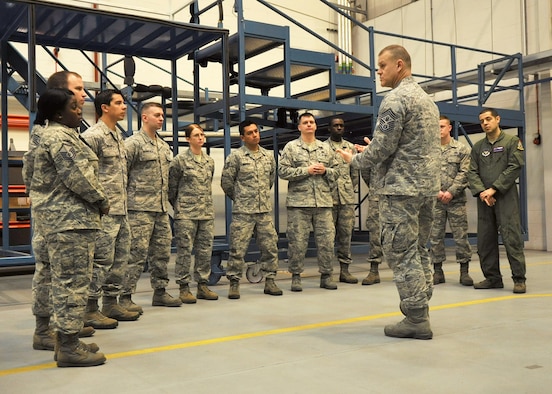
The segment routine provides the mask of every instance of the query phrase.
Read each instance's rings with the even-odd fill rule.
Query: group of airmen
[[[361,176],[369,187],[367,226],[370,233],[370,270],[362,285],[380,284],[379,265],[384,259],[393,271],[405,320],[384,328],[387,336],[429,339],[433,336],[429,323],[428,304],[434,285],[445,282],[442,264],[445,260],[444,237],[447,219],[456,242],[461,284],[478,288],[503,288],[498,262],[498,232],[502,235],[512,269],[515,293],[525,292],[525,270],[515,184],[523,159],[521,142],[499,130],[500,116],[490,108],[480,115],[481,126],[488,136],[471,150],[450,137],[451,120],[438,114],[437,107],[411,76],[409,53],[401,46],[388,46],[380,52],[378,62],[381,85],[392,88],[382,102],[373,139],[366,146],[354,145],[344,139],[345,125],[341,116],[329,120],[330,137],[324,142],[316,138],[316,117],[307,111],[298,117],[299,137],[285,144],[277,166],[273,153],[260,146],[260,129],[253,120],[245,120],[238,125],[242,145],[226,158],[220,182],[225,195],[233,201],[228,263],[225,271],[229,282],[228,299],[239,299],[246,254],[253,236],[260,248],[260,268],[265,279],[264,294],[279,296],[284,294],[275,281],[278,268],[278,238],[272,218],[271,190],[277,176],[288,181],[287,212],[288,265],[292,292],[302,292],[301,278],[310,232],[314,232],[321,289],[338,289],[333,274],[333,259],[340,261],[339,283],[359,283],[349,271],[357,192]],[[78,338],[92,335],[95,329],[114,329],[120,321],[135,321],[144,310],[131,299],[147,261],[153,293],[152,305],[171,307],[196,303],[197,299],[218,300],[218,295],[208,288],[214,233],[214,210],[212,192],[214,161],[202,149],[206,138],[202,127],[193,123],[184,130],[189,147],[174,157],[168,144],[157,135],[165,116],[161,104],[149,102],[141,106],[141,129],[125,140],[116,125],[126,114],[125,100],[118,90],[104,90],[93,99],[98,122],[82,133],[78,132],[85,95],[82,79],[77,73],[64,71],[53,74],[48,81],[48,91],[39,98],[37,120],[31,134],[29,151],[25,154],[23,176],[31,198],[34,224],[33,248],[37,265],[33,279],[34,349],[53,350],[59,367],[101,365],[106,359],[95,343],[85,344]],[[469,186],[479,201],[478,241],[478,249],[485,280],[474,285],[468,272],[471,250],[468,242],[465,189]],[[171,205],[174,211],[174,236],[176,243],[175,279],[180,291],[176,298],[166,292],[172,237],[169,215]],[[195,296],[189,287],[193,280],[198,284]]]

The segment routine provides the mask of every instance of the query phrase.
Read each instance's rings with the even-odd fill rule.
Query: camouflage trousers
[[[226,272],[229,279],[236,278],[241,279],[243,274],[245,263],[244,257],[248,249],[252,236],[254,236],[260,251],[260,256],[261,270],[265,278],[275,278],[278,267],[278,237],[273,223],[271,211],[266,213],[246,214],[233,214],[230,229],[230,246],[229,257]]]
[[[46,242],[44,238],[39,232],[37,228],[33,228],[33,234],[32,243],[33,253],[35,260],[35,269],[32,281],[32,312],[35,316],[42,317],[50,317],[53,313],[51,298],[51,270],[50,261],[48,257],[48,251]]]
[[[97,230],[74,230],[50,234],[45,237],[51,270],[53,317],[55,329],[63,334],[76,334],[83,328],[83,320],[88,297],[89,288],[92,272],[95,243]]]
[[[211,271],[211,261],[214,233],[214,219],[201,220],[181,219],[175,219],[175,233],[177,250],[177,254],[175,268],[175,274],[176,282],[181,285],[190,283],[191,277],[192,249],[195,253],[194,266],[194,280],[198,283],[207,282]]]
[[[94,299],[99,299],[102,295],[110,297],[117,297],[122,291],[125,278],[130,250],[130,226],[126,215],[103,215],[101,220],[102,224],[102,229],[98,231],[95,249],[93,271],[90,289],[89,298]]]
[[[427,245],[433,221],[433,212],[435,201],[435,197],[394,196],[380,196],[379,202],[382,231],[382,245],[384,257],[393,272],[395,283],[397,287],[403,309],[418,309],[426,306],[432,295],[433,285],[432,273]]]
[[[333,271],[332,262],[334,258],[334,250],[335,228],[333,224],[332,208],[308,208],[288,207],[287,212],[288,222],[287,227],[289,272],[296,275],[304,271],[304,261],[308,246],[308,242],[311,229],[313,229],[317,248],[317,254],[319,270],[320,274],[331,274]]]
[[[351,242],[355,219],[355,206],[352,204],[348,204],[344,205],[335,205],[332,209],[332,213],[335,230],[335,242],[337,259],[339,263],[349,264],[352,263]]]
[[[129,211],[128,216],[131,232],[131,238],[130,255],[122,294],[130,294],[136,292],[136,287],[147,261],[149,267],[151,288],[158,289],[166,288],[169,282],[168,275],[168,265],[170,258],[171,250],[172,234],[168,214],[161,212],[135,211]]]
[[[443,263],[446,259],[445,247],[444,243],[446,228],[446,222],[448,221],[456,247],[456,259],[457,263],[466,263],[470,261],[472,253],[468,238],[468,226],[466,202],[451,202],[446,205],[437,200],[435,207],[434,214],[434,221],[430,238],[430,253],[432,263]]]
[[[365,225],[369,233],[369,251],[367,259],[367,263],[373,263],[380,264],[382,261],[383,252],[381,242],[381,229],[380,220],[379,201],[374,199],[368,199],[368,208]]]

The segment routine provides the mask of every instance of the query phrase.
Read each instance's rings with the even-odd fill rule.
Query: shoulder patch
[[[75,156],[76,156],[76,152],[74,146],[68,145],[69,144],[64,144],[62,149],[60,150],[60,154],[63,159],[72,161]]]
[[[523,151],[524,150],[521,140],[518,140],[517,150]]]
[[[398,116],[394,113],[392,109],[388,109],[383,112],[379,117],[378,121],[379,125],[379,129],[383,132],[386,132],[393,129],[394,128],[394,124]]]

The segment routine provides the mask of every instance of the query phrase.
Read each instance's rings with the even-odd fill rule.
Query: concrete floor
[[[89,368],[55,368],[52,352],[33,350],[31,345],[34,322],[30,306],[31,275],[0,277],[0,311],[2,332],[0,343],[0,393],[171,393],[178,392],[199,393],[463,393],[550,393],[552,385],[552,253],[526,250],[528,293],[514,296],[506,258],[502,255],[505,289],[475,290],[458,284],[458,265],[451,262],[444,265],[447,283],[436,286],[431,304],[431,322],[435,338],[428,341],[384,337],[383,326],[403,318],[398,309],[398,296],[389,268],[381,269],[382,283],[371,286],[340,284],[338,291],[320,289],[316,263],[310,258],[307,263],[302,293],[290,293],[290,277],[283,262],[276,282],[285,291],[281,298],[263,295],[263,284],[241,283],[241,300],[227,300],[228,282],[224,277],[212,289],[220,293],[219,301],[199,300],[197,304],[173,308],[152,307],[148,273],[143,275],[134,300],[144,306],[144,313],[137,322],[121,322],[117,329],[99,331],[87,341],[95,341],[108,358],[106,365]],[[351,271],[362,279],[369,269],[364,256],[357,255]],[[483,279],[475,254],[470,272],[476,282]],[[171,279],[170,293],[177,295],[177,288]]]

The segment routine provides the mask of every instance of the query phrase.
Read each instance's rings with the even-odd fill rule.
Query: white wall
[[[552,49],[551,18],[551,3],[537,0],[420,0],[365,22],[377,30],[507,54],[520,52],[525,55]],[[552,231],[547,234],[546,228],[552,225],[552,214],[547,218],[547,208],[552,206],[552,156],[544,153],[552,151],[552,142],[547,132],[552,129],[552,103],[550,82],[535,85],[527,87],[525,92],[527,141],[526,148],[526,166],[528,175],[529,237],[526,248],[552,250]],[[450,74],[450,62],[448,50],[441,47],[392,37],[383,37],[376,41],[376,52],[388,44],[397,43],[405,46],[412,55],[414,73],[430,75]],[[335,42],[338,36],[330,30],[336,28],[336,14],[317,0],[280,0],[274,4],[324,37]],[[185,22],[189,19],[186,8],[182,9],[188,0],[160,0],[153,2],[137,2],[133,0],[99,0],[99,8]],[[289,26],[287,21],[264,8],[253,0],[244,0],[244,11],[246,19]],[[136,82],[169,86],[171,77],[137,60]],[[63,49],[59,56],[68,66],[82,74],[85,80],[93,82],[93,68],[73,51]],[[327,45],[316,41],[296,27],[291,27],[291,46],[297,48],[331,52]],[[356,27],[353,38],[355,56],[368,63],[368,33]],[[458,50],[458,70],[474,68],[479,62],[489,60],[489,56]],[[232,33],[236,31],[237,22],[233,7],[234,1],[226,0],[224,4],[224,26]],[[55,63],[46,55],[37,49],[37,68],[45,76],[55,71]],[[220,85],[220,70],[206,73],[201,85],[213,89]],[[192,81],[192,70],[185,58],[179,62],[179,77]],[[217,24],[217,13],[213,10],[201,18],[201,24],[212,26]],[[91,7],[93,1],[61,0],[57,3]],[[260,67],[282,55],[275,52],[269,60],[259,58],[251,68]],[[510,96],[493,105],[501,107],[518,104]],[[538,146],[531,143],[538,128],[538,122],[542,133],[542,144]],[[398,0],[377,0],[378,8],[397,4]],[[25,133],[16,133],[16,146],[27,145],[18,136],[27,137]],[[470,224],[473,231],[475,208],[471,202],[470,207]],[[189,89],[185,83],[179,82],[179,90]],[[368,73],[357,66],[355,70],[359,75]],[[209,4],[212,0],[200,0],[201,7]],[[539,78],[549,78],[551,73],[540,73]],[[93,115],[89,111],[84,117],[93,121]],[[20,44],[20,50],[26,52],[25,46]],[[537,122],[537,102],[540,113]],[[116,72],[123,73],[121,65]],[[110,57],[109,63],[116,58]]]
[[[372,26],[377,30],[507,54],[521,53],[525,55],[552,49],[551,20],[551,3],[534,0],[464,0],[460,1],[440,0],[421,0],[366,22],[366,26]],[[552,145],[546,132],[552,125],[552,106],[550,81],[525,88],[526,122],[527,141],[526,146],[526,166],[528,177],[528,204],[529,238],[526,248],[552,250],[552,235],[546,232],[547,225],[552,225],[552,218],[547,218],[547,207],[552,207],[552,158],[544,152],[550,152]],[[404,45],[413,57],[413,73],[444,75],[450,74],[450,63],[447,49],[394,38],[376,39],[376,53],[385,46],[394,43]],[[460,70],[473,68],[480,62],[489,60],[487,55],[458,51],[457,64]],[[367,34],[357,27],[354,37],[356,51],[367,58]],[[518,103],[516,97],[506,96],[490,104],[499,107],[516,107]],[[538,128],[537,119],[537,105],[540,111],[539,120],[543,143],[537,146],[532,143]],[[470,231],[474,231],[476,220],[475,203],[469,203]],[[537,78],[546,79],[551,74],[543,72]],[[534,81],[534,75],[528,75],[525,82]]]

